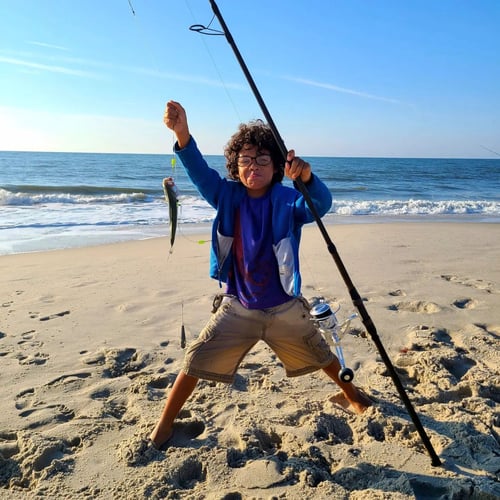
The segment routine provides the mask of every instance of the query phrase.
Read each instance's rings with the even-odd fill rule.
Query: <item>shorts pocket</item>
[[[317,359],[320,364],[325,362],[332,358],[332,353],[329,346],[323,335],[317,330],[304,336],[304,341],[309,347],[311,351],[315,355]]]

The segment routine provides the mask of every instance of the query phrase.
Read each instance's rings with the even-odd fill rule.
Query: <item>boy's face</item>
[[[271,185],[274,174],[276,170],[268,150],[264,149],[258,150],[257,146],[249,144],[245,144],[240,152],[238,156],[238,168],[239,178],[242,183],[247,189],[249,197],[259,197],[264,195]]]

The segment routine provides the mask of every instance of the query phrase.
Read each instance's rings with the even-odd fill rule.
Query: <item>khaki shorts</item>
[[[298,376],[315,371],[328,365],[333,361],[334,357],[327,343],[310,318],[308,302],[302,298],[294,298],[282,305],[264,310],[250,310],[243,307],[235,297],[226,296],[214,307],[215,311],[197,339],[189,347],[186,353],[183,370],[186,374],[200,378],[223,382],[231,383],[243,358],[259,340],[263,340],[276,354],[285,367],[287,376]]]

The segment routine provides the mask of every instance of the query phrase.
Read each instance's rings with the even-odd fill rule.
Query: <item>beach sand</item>
[[[372,341],[357,318],[343,341],[346,364],[355,370],[355,381],[375,402],[362,416],[350,412],[337,387],[322,372],[286,379],[281,365],[264,343],[259,343],[244,360],[233,386],[201,381],[178,418],[171,445],[166,451],[144,450],[144,440],[156,422],[184,358],[179,335],[183,318],[188,342],[194,339],[208,318],[218,283],[208,277],[208,244],[196,243],[208,235],[179,234],[171,256],[167,238],[77,249],[1,257],[0,308],[0,498],[56,498],[323,499],[463,499],[491,499],[500,497],[499,339],[500,335],[500,224],[447,223],[336,224],[327,227],[415,409],[443,465],[435,468]],[[323,296],[340,304],[339,320],[355,312],[345,286],[316,226],[304,230],[301,258],[304,297]]]

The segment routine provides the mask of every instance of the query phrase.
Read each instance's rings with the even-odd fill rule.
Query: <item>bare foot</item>
[[[355,412],[359,414],[363,413],[367,408],[373,404],[372,400],[367,396],[365,392],[355,386],[352,386],[354,390],[350,391],[349,390],[350,394],[344,393],[346,399],[350,404]]]

